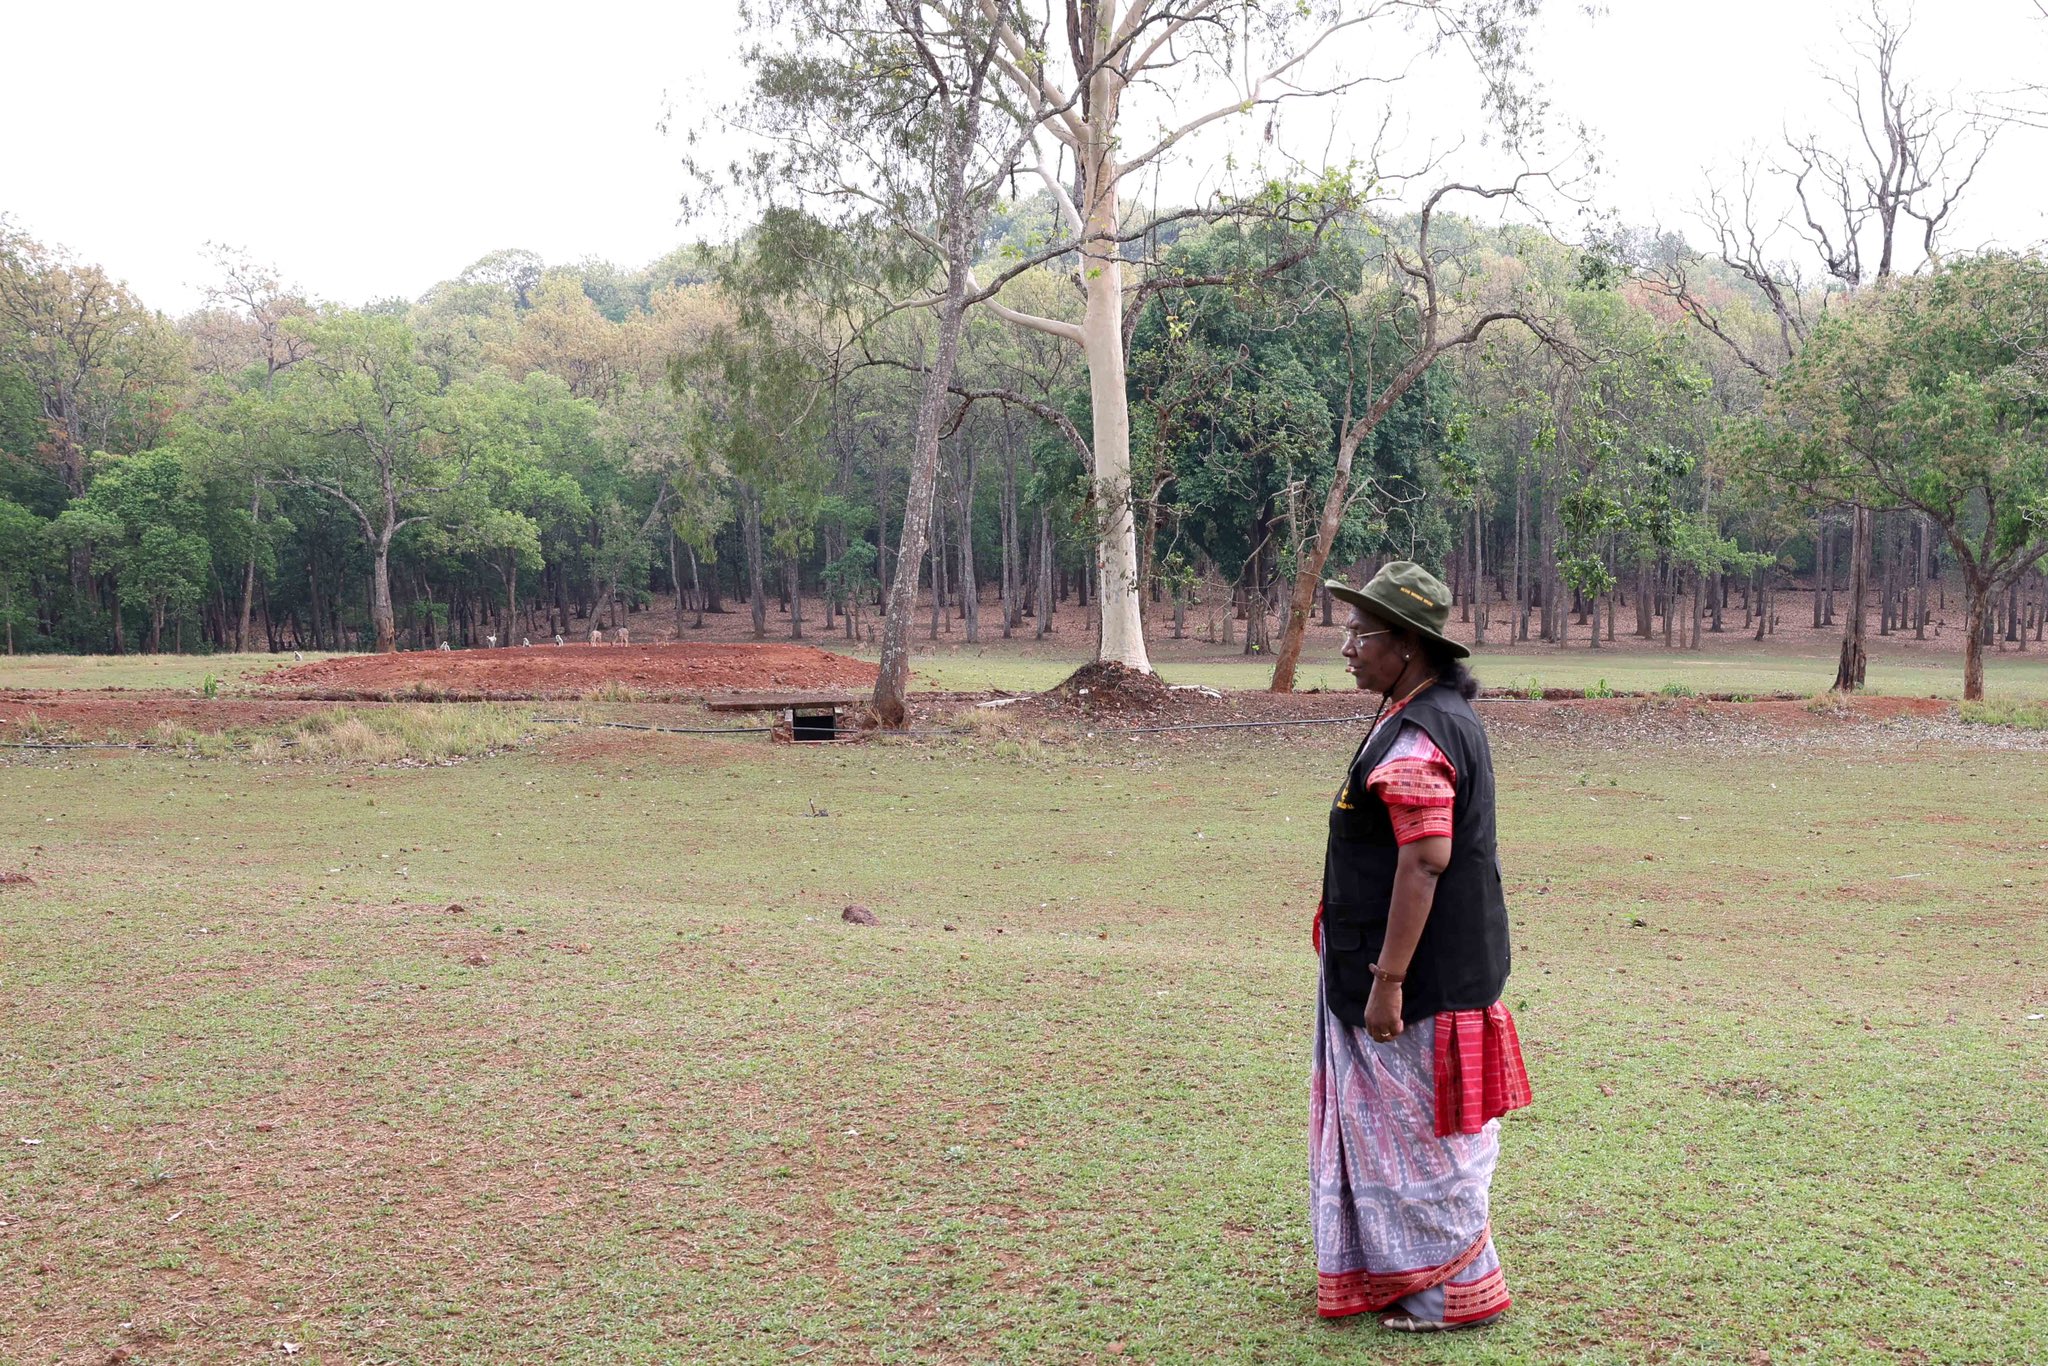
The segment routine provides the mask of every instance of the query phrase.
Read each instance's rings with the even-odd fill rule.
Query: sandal
[[[1382,1314],[1378,1321],[1381,1328],[1390,1331],[1404,1333],[1425,1333],[1459,1331],[1483,1328],[1496,1322],[1506,1311],[1499,1312],[1480,1319],[1452,1323],[1418,1318],[1407,1313],[1394,1313]]]

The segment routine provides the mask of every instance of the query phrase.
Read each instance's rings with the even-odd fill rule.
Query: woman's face
[[[1358,688],[1386,692],[1396,685],[1409,663],[1403,652],[1403,636],[1360,608],[1352,606],[1346,624],[1347,633],[1342,651],[1348,672],[1352,674]]]

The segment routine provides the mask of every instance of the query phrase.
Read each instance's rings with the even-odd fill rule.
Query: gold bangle
[[[1383,983],[1397,987],[1402,985],[1405,980],[1405,973],[1394,973],[1385,969],[1376,962],[1369,964],[1369,969],[1374,978]]]

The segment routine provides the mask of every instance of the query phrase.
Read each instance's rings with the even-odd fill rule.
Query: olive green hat
[[[1335,598],[1359,608],[1388,623],[1407,628],[1423,638],[1438,643],[1457,659],[1470,656],[1469,648],[1447,637],[1444,628],[1448,625],[1452,603],[1451,592],[1441,580],[1413,561],[1393,561],[1382,567],[1362,589],[1351,587],[1340,580],[1323,580],[1323,585]]]

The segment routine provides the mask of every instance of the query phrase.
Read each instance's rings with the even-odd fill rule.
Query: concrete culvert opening
[[[839,738],[839,707],[792,707],[786,714],[792,740],[798,743],[832,742]]]

